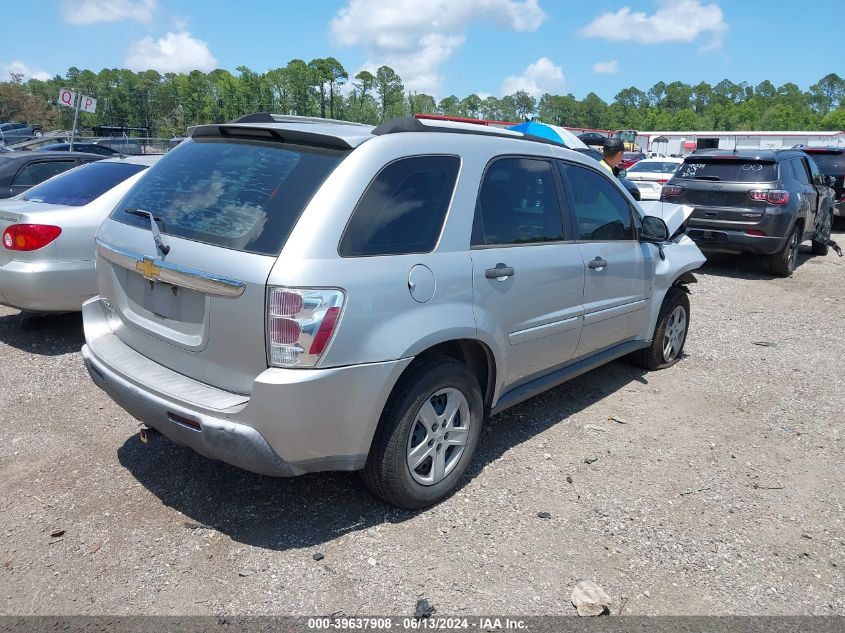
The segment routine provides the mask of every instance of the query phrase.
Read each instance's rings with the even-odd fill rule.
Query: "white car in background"
[[[663,185],[671,178],[684,160],[680,158],[665,157],[644,159],[639,161],[627,169],[627,178],[636,184],[640,192],[642,200],[659,200]]]
[[[158,155],[110,158],[90,163],[62,173],[13,198],[0,201],[0,304],[23,310],[21,325],[26,328],[36,328],[37,322],[30,318],[34,314],[80,311],[83,302],[97,293],[94,235],[101,222],[148,168],[158,160]]]

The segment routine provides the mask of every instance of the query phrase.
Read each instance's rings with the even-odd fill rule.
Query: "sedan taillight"
[[[267,303],[267,341],[268,365],[278,367],[313,367],[319,362],[330,342],[340,317],[345,297],[343,291],[332,289],[301,289],[276,287],[269,289]]]
[[[3,234],[3,247],[9,250],[20,251],[31,251],[39,249],[49,244],[59,237],[62,231],[61,227],[50,225],[28,224],[15,224],[8,227]]]

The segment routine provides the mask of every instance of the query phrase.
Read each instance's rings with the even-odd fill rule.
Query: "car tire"
[[[373,494],[385,501],[408,510],[417,510],[437,503],[454,492],[474,455],[479,439],[484,418],[483,400],[478,381],[465,365],[450,357],[435,356],[417,360],[405,373],[394,388],[381,417],[362,475],[363,482]]]
[[[797,257],[798,251],[801,241],[800,237],[801,227],[796,225],[785,242],[783,247],[777,252],[769,256],[769,264],[771,272],[776,275],[783,277],[789,277],[795,270],[797,263]]]
[[[825,220],[820,228],[819,240],[812,240],[812,254],[815,256],[826,256],[829,251],[829,243],[833,221],[833,211],[828,212]]]
[[[688,295],[683,288],[676,286],[671,286],[665,297],[659,313],[652,342],[649,346],[630,355],[630,359],[633,363],[650,371],[668,368],[677,363],[683,355],[683,350],[689,328],[690,305]]]

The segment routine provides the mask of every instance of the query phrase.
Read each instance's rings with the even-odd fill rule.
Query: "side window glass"
[[[547,160],[523,158],[506,158],[497,160],[490,165],[484,177],[477,201],[472,236],[472,246],[542,243],[564,240],[560,206],[552,164]]]
[[[433,250],[440,235],[455,185],[461,160],[456,156],[417,156],[397,160],[384,167],[373,180],[354,209],[340,242],[339,255],[346,257],[425,253]]]
[[[76,165],[74,161],[53,161],[51,162],[32,163],[23,168],[16,176],[13,185],[30,186],[38,184],[53,176],[63,172]]]
[[[634,240],[635,234],[631,211],[625,198],[607,178],[590,169],[574,165],[563,163],[562,167],[573,198],[581,240],[599,241],[622,240]]]
[[[803,160],[799,159],[793,159],[791,162],[797,181],[802,184],[810,184],[810,180]]]
[[[823,177],[815,161],[811,159],[807,161],[810,168],[810,171],[812,175],[812,179],[811,179],[814,184],[820,185],[824,185]]]

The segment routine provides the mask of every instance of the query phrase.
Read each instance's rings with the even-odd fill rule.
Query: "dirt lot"
[[[371,498],[353,474],[326,474],[279,481],[241,472],[158,438],[144,447],[137,438],[136,423],[90,382],[78,352],[83,339],[78,317],[51,318],[41,332],[21,332],[15,310],[0,311],[0,614],[116,614],[412,614],[418,597],[426,598],[443,614],[573,614],[569,593],[581,578],[598,582],[628,614],[845,614],[845,437],[841,421],[845,398],[845,257],[810,258],[807,252],[792,279],[773,279],[760,258],[719,257],[702,270],[692,296],[692,328],[685,359],[670,370],[648,374],[623,363],[609,365],[490,420],[479,453],[460,493],[437,507],[417,514],[397,511]]]

